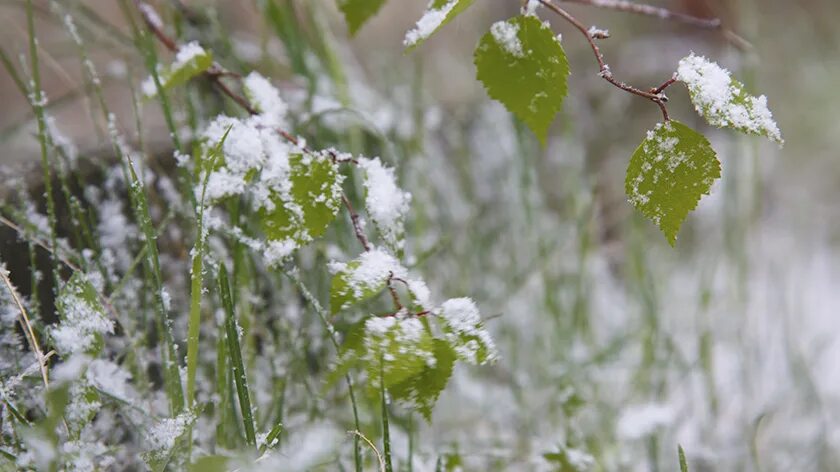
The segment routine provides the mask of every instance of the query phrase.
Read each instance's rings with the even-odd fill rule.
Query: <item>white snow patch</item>
[[[364,185],[366,190],[365,205],[367,211],[383,238],[390,247],[401,249],[404,245],[404,222],[411,199],[411,194],[400,189],[397,185],[393,169],[384,166],[379,159],[360,159],[360,165],[365,171]]]
[[[767,100],[765,96],[754,97],[744,93],[741,86],[733,81],[729,71],[704,57],[692,54],[680,61],[676,77],[687,85],[690,92],[697,111],[706,117],[710,124],[720,127],[730,126],[757,134],[766,135],[781,145],[784,141],[767,105]]]
[[[407,33],[403,43],[405,47],[410,47],[427,38],[437,29],[441,26],[449,14],[457,4],[459,0],[452,0],[439,8],[435,9],[431,8],[432,3],[430,3],[429,8],[417,23],[415,27]]]

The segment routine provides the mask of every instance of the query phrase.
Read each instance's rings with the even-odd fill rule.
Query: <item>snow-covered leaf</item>
[[[192,412],[184,412],[172,418],[165,418],[161,420],[148,429],[146,433],[146,440],[149,445],[149,449],[142,454],[143,459],[151,470],[155,472],[166,470],[166,467],[170,460],[174,449],[177,443],[181,438],[195,422],[198,417]]]
[[[194,41],[180,47],[172,64],[159,70],[158,74],[161,85],[166,91],[185,83],[194,77],[204,72],[212,66],[213,60],[211,52],[204,49],[196,42]],[[144,95],[148,97],[153,97],[157,92],[153,82],[147,80],[143,86]]]
[[[721,168],[715,152],[705,137],[681,123],[674,121],[658,124],[654,131],[649,131],[646,138],[632,156],[626,175],[625,190],[630,202],[661,229],[671,245],[675,243],[679,229],[689,212],[693,210],[703,195],[708,194],[712,185],[721,176]]]
[[[329,158],[307,154],[296,154],[289,157],[291,189],[287,194],[272,190],[269,198],[270,202],[269,207],[262,207],[259,212],[260,222],[268,240],[287,244],[290,250],[299,245],[305,244],[322,235],[337,214],[341,201],[341,179],[336,165]]]
[[[489,96],[501,102],[511,112],[526,123],[544,144],[549,126],[560,109],[567,93],[568,63],[563,47],[550,28],[534,16],[521,16],[508,20],[495,23],[480,41],[474,56],[478,79],[485,85]]]
[[[378,232],[388,247],[398,253],[404,248],[404,223],[411,199],[411,194],[400,189],[397,184],[393,169],[383,165],[378,158],[361,160],[360,165],[364,170],[365,204],[366,209]]]
[[[435,361],[432,365],[426,364],[418,374],[412,376],[397,384],[389,386],[388,390],[392,398],[421,413],[427,421],[431,421],[432,410],[440,394],[446,386],[451,376],[457,355],[448,342],[440,339],[433,339],[433,352]]]
[[[369,380],[368,386],[372,393],[379,390],[381,377],[384,381],[387,390],[421,373],[426,366],[433,367],[436,363],[433,337],[422,321],[417,318],[400,318],[396,316],[368,318],[365,323],[365,352],[364,359]]]
[[[456,298],[445,301],[436,313],[446,339],[460,360],[477,365],[495,361],[498,356],[495,344],[481,321],[478,309],[473,301],[468,298]]]
[[[676,78],[687,85],[693,103],[697,111],[713,126],[732,128],[744,133],[765,136],[781,145],[785,143],[767,105],[766,96],[755,97],[745,92],[743,84],[732,77],[729,71],[701,56],[692,54],[680,61]]]
[[[361,27],[364,23],[377,14],[384,4],[386,0],[338,0],[338,6],[344,16],[351,35],[355,34]]]
[[[396,277],[404,278],[407,271],[396,258],[384,251],[375,248],[365,252],[357,259],[346,263],[333,263],[332,268],[334,272],[330,293],[330,309],[333,314],[373,297],[379,293],[385,288],[388,278],[392,274]]]
[[[404,40],[404,45],[409,51],[423,42],[441,27],[449,22],[471,5],[474,0],[431,0],[424,14],[416,24],[414,28],[407,33]]]
[[[96,290],[83,274],[76,272],[62,288],[57,299],[58,310],[61,317],[60,323],[51,329],[50,334],[57,351],[63,355],[81,352],[94,355],[101,349],[103,341],[102,335],[114,333],[114,323],[107,317],[103,306],[99,300]]]

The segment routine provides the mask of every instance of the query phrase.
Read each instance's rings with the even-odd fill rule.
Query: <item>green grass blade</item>
[[[161,358],[167,395],[170,405],[170,413],[173,417],[182,411],[184,404],[184,398],[181,383],[180,374],[166,308],[163,299],[163,286],[158,249],[156,242],[156,232],[152,223],[147,200],[141,183],[130,159],[126,156],[131,182],[130,187],[131,201],[134,208],[135,214],[144,236],[147,257],[146,262],[152,275],[155,295],[155,305],[157,316],[157,325],[162,340],[161,347]]]
[[[385,464],[385,472],[393,472],[393,469],[391,457],[391,450],[389,424],[387,406],[384,370],[384,362],[380,358],[380,393],[383,435],[383,453]]]
[[[238,329],[237,329],[226,267],[222,264],[220,268],[218,280],[221,298],[226,313],[225,322],[225,330],[227,349],[239,401],[247,442],[251,446],[256,447],[256,439],[254,421],[252,413],[247,381],[240,350]]]

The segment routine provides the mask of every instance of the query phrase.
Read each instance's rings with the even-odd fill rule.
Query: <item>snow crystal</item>
[[[260,113],[261,123],[266,126],[277,127],[284,127],[284,120],[287,110],[287,105],[281,98],[278,90],[264,77],[256,72],[252,72],[244,79],[243,84],[247,94],[254,106]]]
[[[429,37],[445,20],[449,14],[457,4],[459,0],[452,0],[439,8],[435,9],[431,8],[433,3],[430,3],[428,9],[417,23],[414,29],[410,30],[406,35],[404,42],[404,46],[409,47],[413,46]]]
[[[688,86],[693,101],[698,112],[705,116],[712,125],[720,127],[730,126],[757,134],[766,135],[778,143],[783,144],[781,134],[767,106],[766,96],[755,97],[747,95],[739,84],[732,80],[729,71],[703,57],[692,54],[680,61],[676,77]]]
[[[404,220],[409,208],[411,197],[410,193],[402,191],[397,185],[393,169],[383,166],[379,158],[361,160],[360,165],[365,171],[364,185],[366,190],[365,206],[368,213],[388,245],[394,248],[401,249],[405,243],[402,239],[404,232]]]
[[[520,58],[524,56],[522,45],[518,37],[519,27],[518,25],[505,21],[500,21],[493,24],[490,31],[494,39],[499,46],[508,53],[516,57]]]
[[[626,408],[618,420],[617,428],[617,432],[620,437],[631,439],[637,439],[642,438],[654,432],[657,428],[671,424],[674,421],[675,413],[669,406],[653,403],[633,406]]]

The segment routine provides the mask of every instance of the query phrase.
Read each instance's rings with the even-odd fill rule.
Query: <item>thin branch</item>
[[[559,0],[605,9],[658,18],[664,20],[678,22],[702,29],[722,32],[724,38],[740,51],[750,51],[754,49],[751,43],[733,31],[724,27],[722,21],[718,18],[701,18],[660,7],[623,0]]]
[[[24,330],[27,339],[39,365],[45,387],[49,387],[49,377],[46,363],[50,355],[45,355],[41,349],[27,313],[20,299],[14,286],[9,278],[5,267],[0,267],[0,276],[10,293],[12,298],[20,311],[20,323]]]
[[[389,291],[392,298],[393,302],[396,307],[398,312],[402,311],[404,307],[400,301],[398,294],[392,283],[395,277],[393,271],[390,271],[387,281],[387,287]]]
[[[587,5],[600,8],[641,15],[659,18],[664,20],[675,21],[690,25],[699,28],[711,30],[719,30],[722,26],[721,20],[717,18],[701,18],[660,7],[632,2],[624,0],[562,0],[567,2]]]
[[[52,255],[70,269],[74,271],[80,271],[79,265],[78,266],[48,246],[49,245],[34,235],[28,236],[26,231],[15,223],[1,215],[0,217],[0,223],[8,227],[17,232],[19,236],[26,240],[31,242],[42,248]]]
[[[363,229],[361,226],[359,214],[355,211],[349,199],[343,191],[341,197],[344,205],[348,212],[354,229],[355,235],[363,247],[365,251],[371,251],[371,246]]]
[[[642,90],[615,79],[598,46],[595,39],[586,27],[577,19],[565,10],[554,4],[549,0],[537,0],[544,6],[560,16],[575,27],[585,37],[591,48],[594,54],[599,67],[599,76],[616,87],[627,92],[647,99],[658,105],[666,122],[670,120],[665,103],[668,100],[663,95]]]

